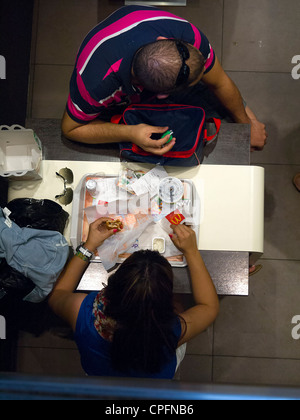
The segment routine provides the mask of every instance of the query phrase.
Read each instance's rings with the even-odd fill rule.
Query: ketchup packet
[[[178,225],[182,223],[185,219],[185,217],[178,211],[180,210],[176,210],[170,213],[170,214],[166,216],[166,218],[170,223],[174,225]]]

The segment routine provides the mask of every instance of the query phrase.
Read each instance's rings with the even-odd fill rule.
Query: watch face
[[[92,253],[86,249],[84,247],[83,249],[83,253],[87,256],[92,256]]]

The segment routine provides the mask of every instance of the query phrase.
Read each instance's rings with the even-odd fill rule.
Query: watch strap
[[[86,261],[90,261],[92,258],[94,254],[82,245],[79,245],[76,250],[76,256],[77,256],[83,260]]]

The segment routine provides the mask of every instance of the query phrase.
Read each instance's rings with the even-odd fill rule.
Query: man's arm
[[[220,101],[230,113],[234,121],[238,123],[251,124],[251,143],[252,149],[262,149],[266,143],[267,135],[265,129],[265,125],[259,122],[249,107],[245,109],[240,91],[223,69],[217,58],[214,66],[209,73],[202,77],[202,81],[206,83]]]
[[[153,154],[162,155],[171,150],[175,143],[176,139],[174,138],[169,144],[165,145],[170,136],[166,136],[163,140],[153,140],[151,137],[153,133],[164,134],[168,129],[168,127],[157,127],[144,124],[134,125],[130,125],[116,124],[99,120],[94,120],[86,124],[81,124],[73,120],[66,111],[65,111],[62,121],[62,131],[64,136],[71,140],[83,143],[90,144],[119,143],[117,142],[130,142],[134,143],[146,151]]]
[[[88,123],[83,123],[81,124],[73,120],[65,110],[62,122],[61,128],[64,136],[71,140],[83,143],[90,144],[111,143],[123,141],[129,141],[133,136],[131,126],[119,125],[99,120],[94,120]]]

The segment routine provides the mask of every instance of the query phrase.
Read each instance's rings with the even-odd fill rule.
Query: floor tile
[[[180,367],[180,380],[184,382],[197,383],[207,383],[211,382],[212,378],[212,356],[186,355]]]
[[[74,65],[78,49],[87,33],[97,24],[97,9],[98,5],[97,0],[75,0],[52,0],[51,2],[44,0],[39,0],[39,6],[38,27],[36,45],[36,55],[35,62],[38,64],[47,64]]]
[[[213,325],[206,330],[190,341],[188,342],[187,347],[187,354],[190,355],[212,355],[213,341]]]
[[[251,163],[257,163],[300,164],[300,109],[299,105],[300,91],[300,80],[294,80],[290,74],[259,73],[237,72],[228,72],[229,75],[239,88],[244,98],[259,120],[265,124],[268,132],[268,141],[263,151],[255,152],[251,153]]]
[[[86,376],[81,366],[79,352],[74,349],[58,349],[21,347],[18,349],[17,372],[20,373],[37,375],[64,376]]]
[[[300,4],[298,0],[290,0],[288,3],[281,0],[224,0],[224,25],[223,64],[226,70],[247,71],[278,72],[286,72],[290,73],[292,68],[291,61],[292,57],[299,53],[300,22]]]
[[[292,338],[292,330],[294,326],[292,322],[293,317],[300,314],[299,304],[300,284],[299,279],[300,261],[260,260],[264,268],[250,279],[250,294],[248,298],[234,297],[224,297],[221,301],[221,309],[214,328],[214,356],[232,356],[262,358],[290,358],[300,360],[299,341]]]
[[[72,66],[46,65],[36,65],[34,75],[34,84],[32,102],[32,109],[30,117],[33,118],[56,118],[61,119],[66,106],[69,90],[69,84],[73,68]]]
[[[21,347],[52,348],[69,349],[77,349],[76,343],[72,338],[72,334],[70,329],[66,328],[53,328],[52,330],[45,332],[41,335],[37,337],[27,332],[22,331],[19,333],[18,346]]]
[[[222,62],[222,50],[223,8],[223,0],[195,0],[188,5],[188,7],[162,7],[162,8],[186,19],[196,26],[206,35],[220,60]]]
[[[300,165],[262,165],[265,169],[265,229],[264,253],[262,258],[281,259],[289,259],[300,260],[300,194],[296,189],[292,182],[294,175],[300,171]]]
[[[111,14],[116,10],[124,6],[124,0],[98,0],[98,20],[99,22],[103,20]]]
[[[300,386],[300,378],[299,374],[300,368],[300,360],[286,359],[251,358],[245,357],[215,357],[213,363],[213,381],[216,383],[239,384],[264,385],[283,386]]]

